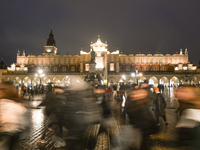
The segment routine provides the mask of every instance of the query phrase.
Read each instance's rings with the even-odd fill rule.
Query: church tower
[[[52,29],[51,30],[51,31],[49,35],[49,39],[48,37],[46,46],[44,46],[44,53],[42,54],[47,55],[47,54],[56,55],[57,54],[56,41],[55,41]]]

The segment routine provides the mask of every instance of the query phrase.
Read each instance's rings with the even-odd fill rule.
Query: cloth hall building
[[[99,35],[96,42],[90,44],[90,50],[86,51],[85,52],[81,46],[80,55],[76,54],[73,56],[66,52],[66,55],[61,56],[57,47],[56,46],[56,42],[54,38],[53,32],[51,29],[47,43],[44,47],[43,53],[36,55],[30,54],[26,55],[24,50],[21,54],[18,50],[16,62],[6,69],[0,69],[0,81],[12,81],[16,84],[23,84],[26,86],[30,85],[45,84],[49,82],[73,84],[73,80],[77,77],[84,78],[89,72],[89,63],[91,59],[91,51],[95,51],[95,59],[96,67],[95,65],[96,72],[100,74],[103,83],[107,85],[111,83],[117,83],[121,82],[128,83],[138,83],[142,82],[146,79],[148,79],[149,83],[155,86],[159,84],[164,84],[167,86],[176,85],[187,82],[193,84],[198,84],[200,80],[200,75],[197,71],[197,67],[190,63],[188,59],[188,53],[187,49],[183,50],[181,48],[180,52],[173,54],[160,54],[159,52],[156,54],[150,54],[152,53],[145,54],[141,53],[137,54],[133,54],[133,52],[129,54],[124,54],[120,51],[118,46],[115,50],[109,51],[107,42],[102,42]],[[38,73],[38,70],[43,71]]]

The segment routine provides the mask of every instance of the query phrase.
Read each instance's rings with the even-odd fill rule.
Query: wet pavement
[[[43,113],[43,109],[30,109],[31,126],[30,135],[26,140],[20,140],[17,144],[15,148],[17,150],[37,150],[41,149],[48,150],[52,150],[56,149],[63,150],[74,150],[70,145],[80,145],[80,149],[82,143],[82,149],[85,150],[84,146],[83,141],[78,143],[73,143],[73,141],[66,140],[67,145],[62,148],[54,148],[55,139],[53,131],[47,131],[45,138],[45,142],[44,145],[38,145],[38,141],[41,137],[48,124],[52,121],[45,117]],[[165,88],[164,95],[167,102],[166,115],[169,126],[167,127],[165,126],[164,121],[160,117],[160,124],[161,122],[159,133],[149,138],[148,142],[148,146],[150,150],[181,150],[185,149],[177,146],[177,130],[175,127],[177,122],[177,118],[175,112],[179,105],[177,101],[174,97],[174,88],[166,89]],[[97,136],[100,126],[99,124],[94,125],[89,127],[86,133],[85,143],[90,136],[97,137],[97,142],[94,150],[111,150],[110,139],[108,133],[119,132],[119,125],[124,124],[124,120],[117,113],[113,111],[113,115],[116,117],[118,124],[117,124],[111,128],[109,128],[107,133],[103,132]],[[45,95],[36,95],[32,101],[27,102],[29,106],[34,107],[41,103],[41,102]],[[115,111],[117,106],[113,100],[110,103],[113,109]],[[63,131],[66,132],[68,131]]]

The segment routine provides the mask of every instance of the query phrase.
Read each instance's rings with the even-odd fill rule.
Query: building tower
[[[47,55],[47,54],[56,55],[57,54],[56,41],[55,41],[52,29],[51,30],[51,31],[49,35],[49,39],[48,37],[46,46],[44,46],[44,53],[42,54]]]

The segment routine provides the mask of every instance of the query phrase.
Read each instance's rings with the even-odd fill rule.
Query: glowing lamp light
[[[126,78],[125,75],[122,75],[122,77],[125,81]]]
[[[40,74],[44,73],[43,72],[43,70],[39,69],[38,72]]]
[[[135,77],[135,73],[132,73],[131,76],[134,77]]]

